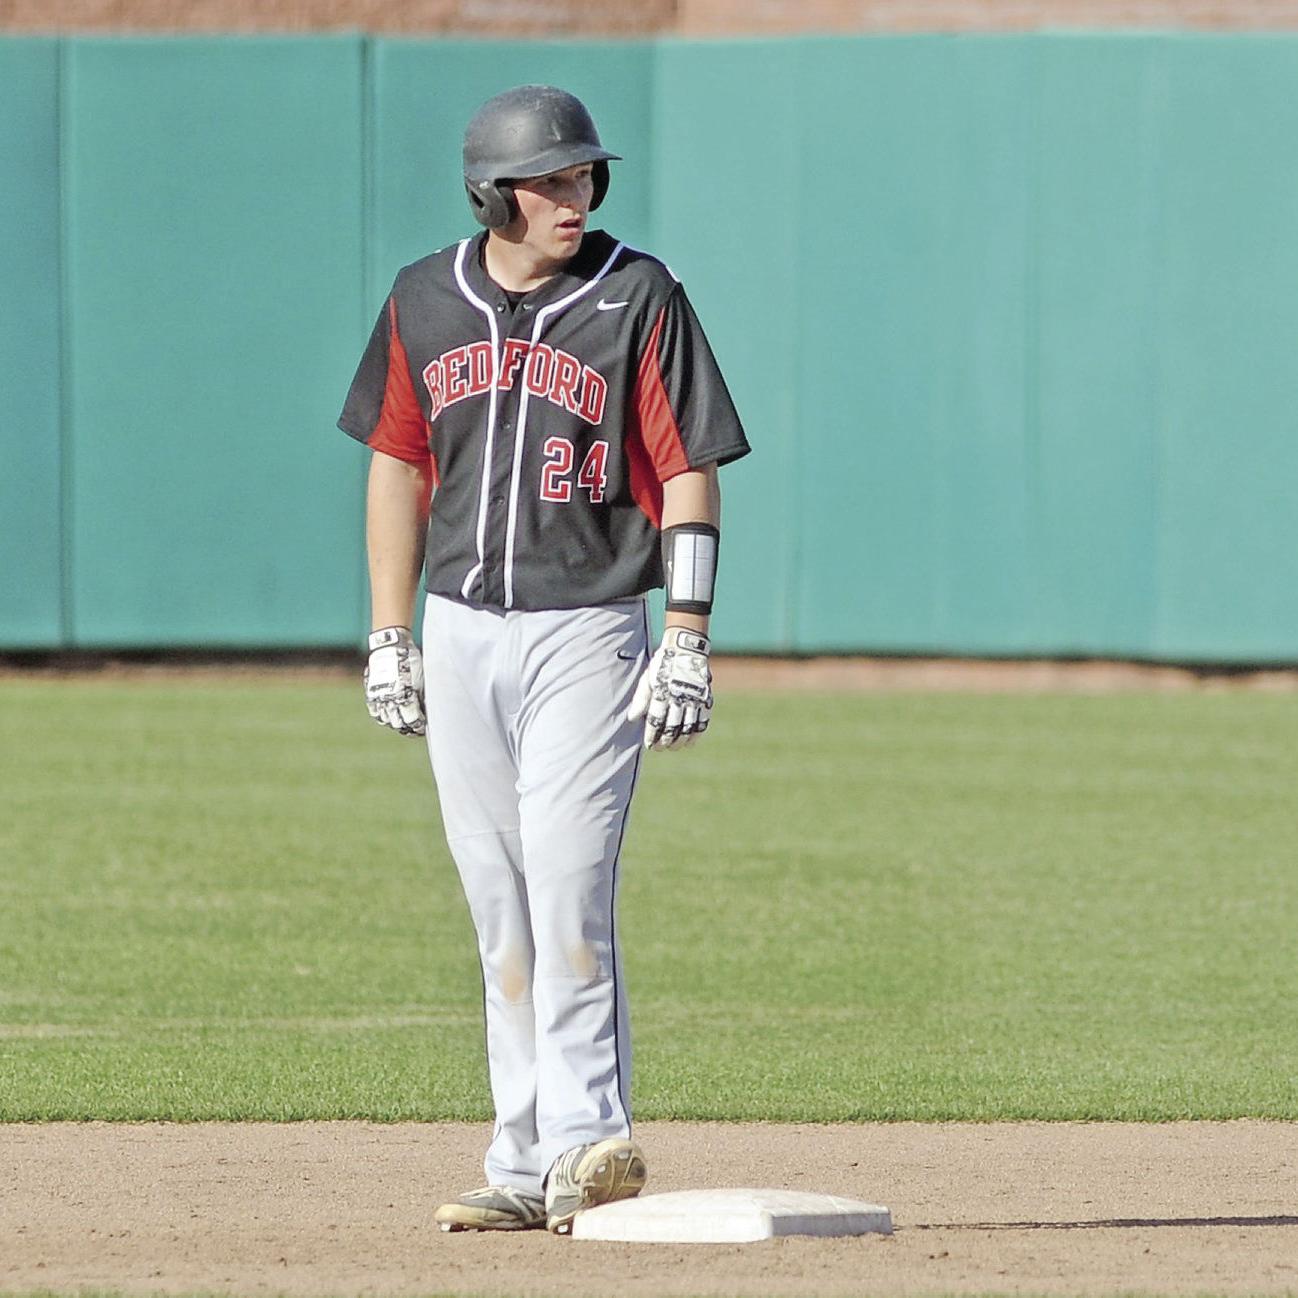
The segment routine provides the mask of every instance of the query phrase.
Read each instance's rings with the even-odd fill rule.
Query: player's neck
[[[561,271],[572,257],[555,260],[546,256],[523,241],[512,241],[493,229],[485,242],[484,255],[485,270],[491,279],[502,288],[510,292],[528,292],[542,285]]]

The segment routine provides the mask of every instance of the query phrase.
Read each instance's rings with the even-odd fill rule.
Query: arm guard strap
[[[662,550],[666,589],[666,610],[710,615],[712,609],[720,530],[710,524],[699,522],[689,522],[665,528],[662,533]]]

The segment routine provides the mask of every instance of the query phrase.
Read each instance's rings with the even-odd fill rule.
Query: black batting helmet
[[[590,208],[598,208],[607,191],[609,182],[608,160],[621,160],[603,148],[590,113],[576,97],[553,86],[524,85],[497,95],[483,104],[466,128],[463,149],[463,170],[470,207],[479,223],[491,229],[507,224],[516,211],[510,180],[530,178],[582,164],[593,163],[594,192]]]

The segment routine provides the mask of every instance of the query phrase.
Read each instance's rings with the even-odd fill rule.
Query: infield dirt
[[[834,1192],[885,1204],[894,1212],[895,1235],[831,1241],[792,1239],[748,1245],[628,1245],[576,1242],[533,1232],[516,1235],[443,1235],[429,1225],[438,1200],[479,1183],[485,1128],[451,1124],[57,1124],[0,1126],[0,1291],[107,1289],[131,1293],[564,1295],[803,1295],[1028,1292],[1046,1294],[1277,1294],[1298,1292],[1298,1123],[1239,1121],[1226,1123],[1124,1124],[770,1125],[655,1123],[637,1129],[651,1165],[651,1191],[718,1186],[758,1186]]]

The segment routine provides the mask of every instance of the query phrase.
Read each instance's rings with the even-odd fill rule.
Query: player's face
[[[517,240],[528,245],[544,258],[556,261],[566,260],[575,253],[581,241],[594,192],[593,171],[591,164],[583,164],[537,177],[512,182],[519,214],[511,224],[518,226]]]

